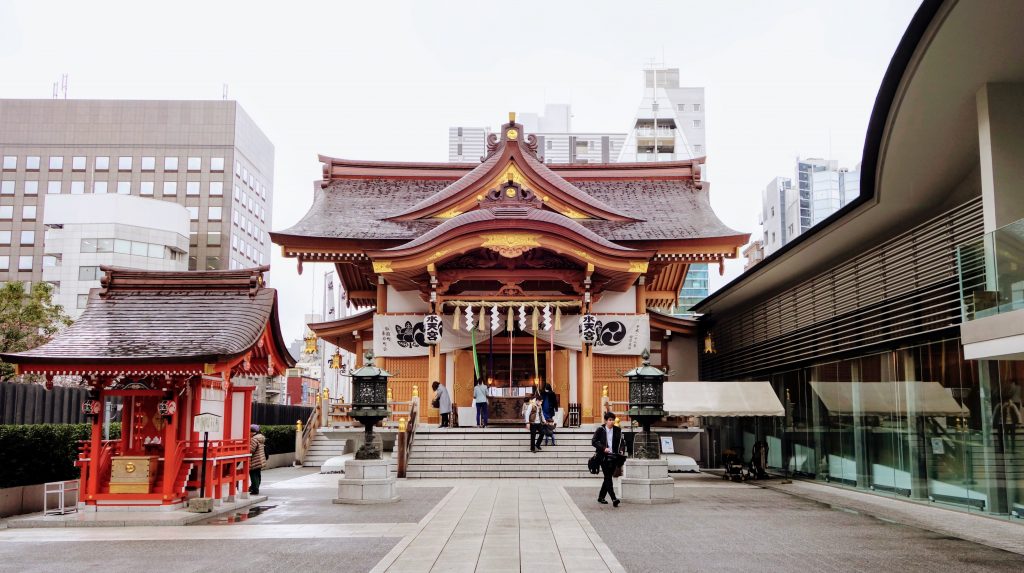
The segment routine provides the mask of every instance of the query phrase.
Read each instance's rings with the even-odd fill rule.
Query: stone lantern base
[[[339,480],[339,496],[332,502],[342,504],[377,504],[397,502],[400,498],[396,486],[396,478],[389,474],[389,461],[384,459],[366,460],[358,460],[350,459],[345,462],[345,477]]]
[[[673,503],[677,501],[674,494],[674,480],[668,476],[668,460],[662,459],[640,459],[630,458],[625,464],[621,481],[621,498],[624,503],[655,504]]]

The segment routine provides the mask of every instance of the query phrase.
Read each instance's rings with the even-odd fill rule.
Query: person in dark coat
[[[612,480],[615,469],[623,464],[625,460],[619,453],[622,442],[621,429],[614,425],[615,415],[611,412],[604,412],[604,424],[596,429],[592,439],[592,445],[595,449],[603,475],[603,482],[597,502],[607,504],[606,496],[610,496],[614,507],[619,507],[620,501],[615,494]]]

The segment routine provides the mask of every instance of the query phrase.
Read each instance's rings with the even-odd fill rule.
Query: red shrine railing
[[[130,498],[161,499],[167,502],[186,499],[186,488],[200,489],[203,459],[203,441],[178,441],[172,450],[165,452],[160,465],[156,470],[158,476],[149,494],[130,494]],[[232,496],[247,490],[249,485],[249,441],[244,439],[228,440],[209,440],[206,463],[206,493],[208,497]],[[79,456],[76,464],[80,469],[82,486],[86,493],[85,500],[118,499],[118,495],[110,494],[109,485],[113,458],[122,454],[120,440],[101,441],[98,462],[94,467],[92,463],[92,446],[90,441],[79,441]]]

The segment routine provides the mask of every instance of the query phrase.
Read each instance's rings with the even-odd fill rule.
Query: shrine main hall
[[[414,390],[425,397],[433,380],[446,384],[457,407],[472,406],[473,381],[484,378],[494,399],[528,396],[538,383],[551,383],[562,405],[571,405],[583,424],[600,417],[602,394],[619,403],[628,400],[624,372],[638,365],[646,349],[654,365],[669,369],[673,380],[697,380],[698,344],[696,322],[672,315],[689,265],[734,259],[750,236],[724,226],[711,208],[708,183],[701,178],[703,158],[658,163],[546,164],[536,136],[526,133],[511,113],[508,123],[488,138],[487,153],[479,163],[415,163],[350,160],[322,156],[323,178],[315,183],[314,204],[298,224],[270,235],[287,257],[296,259],[300,272],[304,263],[333,263],[354,313],[342,319],[308,325],[318,337],[360,356],[372,349],[375,362],[393,375],[389,383],[395,401],[409,400]],[[438,420],[438,410],[429,407],[422,413],[428,422]],[[517,421],[517,411],[497,416]]]

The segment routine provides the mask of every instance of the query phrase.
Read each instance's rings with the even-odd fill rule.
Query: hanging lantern
[[[87,416],[96,416],[100,414],[102,410],[102,403],[98,400],[87,400],[89,399],[83,401],[82,406],[82,413]]]
[[[716,352],[714,341],[712,336],[712,332],[708,331],[705,336],[704,341],[704,354],[715,354]]]
[[[579,328],[580,337],[583,343],[592,345],[596,343],[598,335],[597,328],[597,320],[595,316],[591,314],[585,314],[580,317]]]
[[[341,369],[342,365],[341,361],[342,355],[341,357],[340,351],[336,351],[336,352],[331,358],[331,363],[330,368],[337,370]]]
[[[303,352],[305,354],[315,354],[317,351],[317,340],[316,336],[312,331],[308,331],[304,338],[305,346]]]
[[[498,307],[496,304],[491,307],[491,331],[496,332],[499,328],[500,324],[500,320]]]
[[[429,345],[435,345],[440,343],[443,333],[443,322],[441,317],[436,314],[429,314],[424,317],[423,323],[424,329],[424,340]]]
[[[165,417],[169,416],[173,416],[176,412],[176,402],[172,400],[161,400],[157,406],[157,410],[160,415]]]
[[[552,317],[550,307],[550,305],[546,304],[543,308],[543,329],[546,331],[550,331],[552,327]]]
[[[471,305],[467,305],[465,309],[465,323],[467,332],[473,330],[474,316],[473,311]]]

